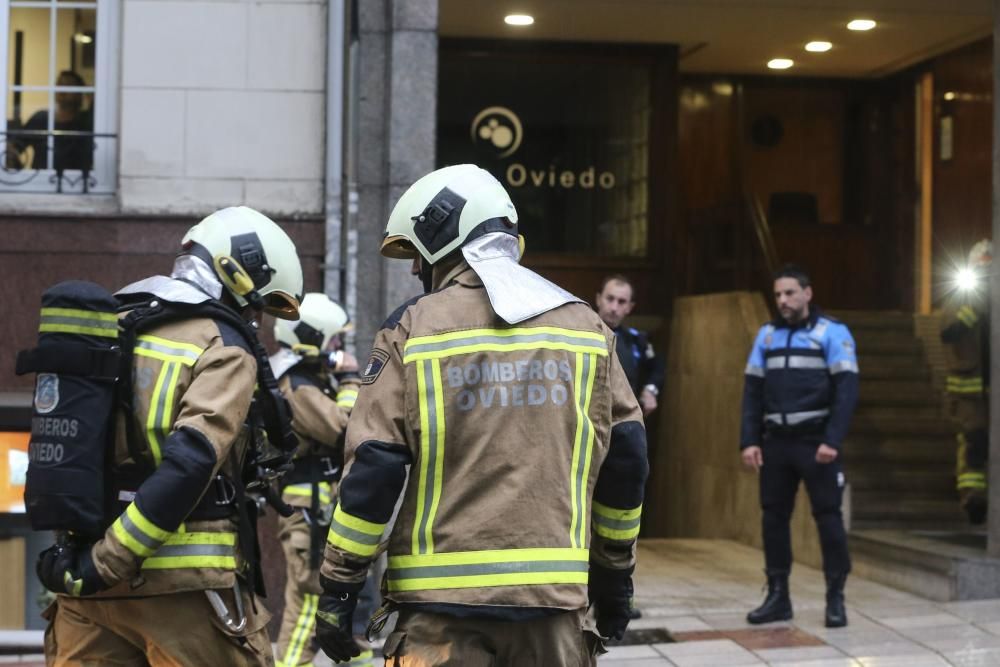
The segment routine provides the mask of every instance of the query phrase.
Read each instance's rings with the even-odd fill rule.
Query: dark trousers
[[[819,443],[815,438],[766,438],[763,447],[763,465],[759,475],[763,536],[766,567],[770,570],[789,571],[792,563],[790,522],[800,481],[804,481],[819,534],[823,557],[823,570],[829,574],[848,573],[851,567],[841,509],[844,479],[840,457],[828,464],[821,464],[814,460]]]

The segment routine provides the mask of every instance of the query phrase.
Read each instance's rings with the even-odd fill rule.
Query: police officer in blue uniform
[[[820,537],[827,586],[825,620],[826,627],[841,627],[847,624],[843,590],[850,567],[846,533],[842,522],[841,505],[844,483],[841,449],[857,401],[859,372],[854,341],[848,327],[810,305],[812,294],[808,275],[800,268],[789,264],[775,274],[774,291],[780,317],[761,328],[751,350],[745,373],[740,446],[743,463],[759,472],[762,519],[768,593],[762,605],[748,614],[747,621],[754,624],[791,619],[793,614],[788,585],[792,556],[789,524],[799,483],[804,480]]]
[[[664,378],[664,370],[662,362],[657,357],[646,333],[630,327],[622,326],[622,322],[631,312],[635,305],[632,286],[626,277],[618,274],[605,278],[600,291],[596,296],[596,305],[599,316],[616,333],[616,352],[645,417],[657,409],[659,393],[662,387]]]

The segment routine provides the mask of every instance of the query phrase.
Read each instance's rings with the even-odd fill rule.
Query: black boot
[[[829,628],[835,628],[847,626],[847,620],[846,611],[844,603],[844,588],[847,576],[847,573],[825,574],[827,584],[825,618],[825,626]]]
[[[788,579],[789,575],[788,571],[772,570],[766,570],[768,591],[764,601],[759,607],[748,613],[747,621],[752,624],[760,624],[778,621],[790,620],[793,616],[792,606],[789,594]]]

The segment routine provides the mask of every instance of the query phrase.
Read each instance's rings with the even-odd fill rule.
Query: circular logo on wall
[[[523,136],[523,131],[520,119],[512,110],[501,106],[491,106],[480,111],[472,121],[470,132],[473,143],[479,145],[486,145],[496,152],[496,157],[503,158],[514,153],[520,146]]]
[[[35,394],[34,398],[35,410],[40,414],[45,414],[50,412],[56,408],[59,402],[59,378],[57,374],[40,373],[37,377]]]

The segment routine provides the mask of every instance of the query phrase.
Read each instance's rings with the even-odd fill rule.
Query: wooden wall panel
[[[933,201],[933,229],[934,285],[946,283],[955,261],[964,262],[967,252],[978,239],[991,236],[992,168],[993,71],[992,64],[992,40],[987,39],[936,59],[929,66],[934,78],[934,103],[935,137],[933,167],[934,196]],[[953,155],[950,159],[942,159],[941,132],[943,118],[951,118]]]

